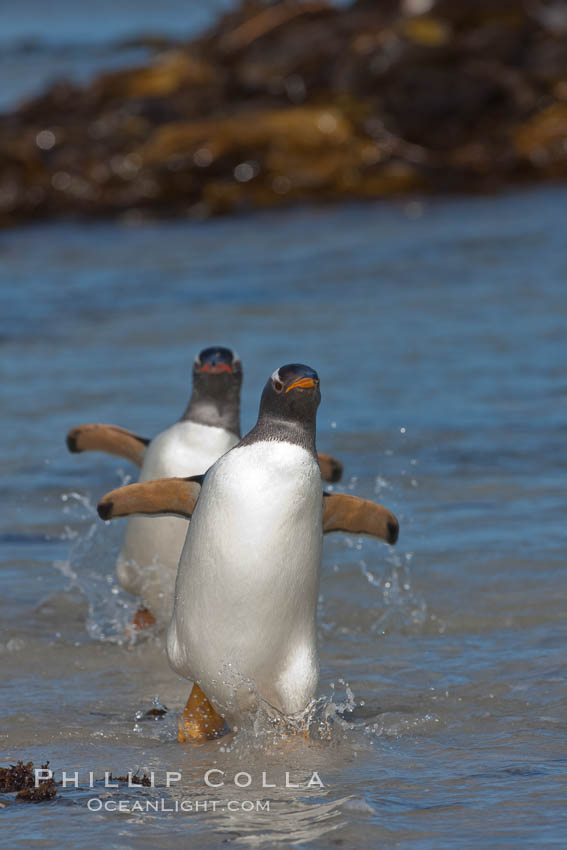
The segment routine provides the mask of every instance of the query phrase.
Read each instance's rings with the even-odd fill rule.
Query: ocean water
[[[0,516],[0,765],[20,759],[79,774],[79,788],[67,787],[53,802],[31,805],[0,795],[0,844],[71,848],[79,843],[110,848],[199,846],[408,848],[565,846],[565,795],[567,780],[567,608],[565,497],[567,258],[564,231],[565,189],[539,189],[488,198],[443,199],[294,210],[213,221],[146,224],[60,223],[4,232],[0,236],[3,509]],[[265,726],[198,747],[175,743],[175,716],[187,698],[189,685],[169,670],[159,634],[131,645],[123,634],[136,602],[117,588],[113,567],[124,525],[104,526],[93,510],[100,496],[136,473],[126,461],[94,454],[68,455],[63,438],[70,426],[89,421],[113,422],[151,436],[180,416],[188,396],[192,358],[200,347],[217,342],[237,348],[244,362],[243,428],[254,425],[262,385],[275,367],[295,359],[316,367],[322,380],[317,445],[345,462],[340,489],[384,502],[401,520],[398,546],[335,534],[325,540],[319,611],[320,685],[309,738],[283,738]],[[154,772],[155,788],[103,788],[104,772]],[[170,710],[161,721],[143,717],[156,698]],[[181,773],[181,780],[166,788],[166,771]],[[323,784],[305,787],[315,771]],[[174,811],[185,800],[193,811]]]

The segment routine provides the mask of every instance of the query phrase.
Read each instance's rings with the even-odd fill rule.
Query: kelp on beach
[[[16,792],[16,801],[31,802],[42,802],[54,799],[57,793],[53,778],[43,779],[36,783],[34,765],[32,761],[25,763],[20,760],[16,764],[5,767],[0,767],[0,794]],[[49,761],[41,766],[42,776],[48,772]]]
[[[567,170],[567,24],[554,5],[501,0],[405,0],[401,3],[360,0],[340,10],[321,0],[266,4],[251,0],[223,17],[212,30],[186,44],[149,39],[156,51],[147,66],[103,74],[82,88],[62,81],[0,120],[0,224],[9,225],[27,220],[64,215],[187,216],[201,217],[298,201],[326,201],[355,198],[374,198],[411,193],[490,191],[512,182],[562,178]]]

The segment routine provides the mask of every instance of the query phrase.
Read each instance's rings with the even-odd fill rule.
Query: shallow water
[[[0,301],[3,385],[0,650],[4,687],[0,710],[1,762],[49,759],[56,772],[80,770],[81,790],[67,789],[54,802],[27,807],[4,795],[0,839],[9,847],[26,838],[38,847],[71,847],[80,842],[108,847],[247,846],[378,847],[563,846],[567,755],[566,608],[564,496],[565,456],[565,189],[483,198],[302,210],[217,221],[129,226],[58,224],[5,233],[0,237]],[[397,548],[335,534],[325,542],[319,618],[321,697],[309,740],[282,740],[265,728],[198,748],[175,743],[175,717],[189,688],[168,669],[159,636],[129,647],[122,634],[135,602],[117,589],[112,570],[123,527],[103,525],[93,514],[97,498],[135,472],[127,463],[99,455],[70,456],[64,446],[65,431],[81,421],[114,422],[150,436],[179,416],[187,398],[192,357],[201,346],[217,342],[236,347],[244,361],[243,428],[254,424],[261,385],[276,366],[295,359],[317,367],[322,384],[318,445],[346,464],[341,488],[382,501],[397,513],[402,528]],[[209,801],[209,809],[190,812],[90,812],[86,802],[94,796],[112,801]],[[156,789],[87,790],[88,772],[155,771]],[[156,697],[171,710],[163,721],[136,720]],[[270,811],[227,811],[228,801],[270,801]],[[285,771],[298,783],[317,771],[325,787],[285,788]],[[226,771],[225,788],[207,788],[203,776],[210,767]],[[238,790],[231,781],[239,770],[251,774],[252,786]],[[184,775],[175,788],[165,789],[166,770]]]

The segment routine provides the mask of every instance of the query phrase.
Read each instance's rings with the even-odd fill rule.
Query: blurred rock
[[[567,171],[567,28],[550,23],[549,3],[525,4],[516,0],[386,0],[380,3],[360,0],[340,10],[321,0],[285,0],[272,4],[249,0],[225,17],[209,32],[187,45],[155,39],[156,54],[147,66],[103,74],[83,88],[61,82],[0,121],[0,224],[9,225],[34,218],[62,215],[119,215],[130,221],[165,215],[206,216],[297,201],[376,197],[418,192],[492,190],[512,181],[562,178]]]

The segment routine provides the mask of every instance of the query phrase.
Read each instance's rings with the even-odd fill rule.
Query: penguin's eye
[[[281,393],[283,389],[284,385],[281,381],[280,381],[276,379],[273,381],[273,385],[274,389],[277,393]]]

